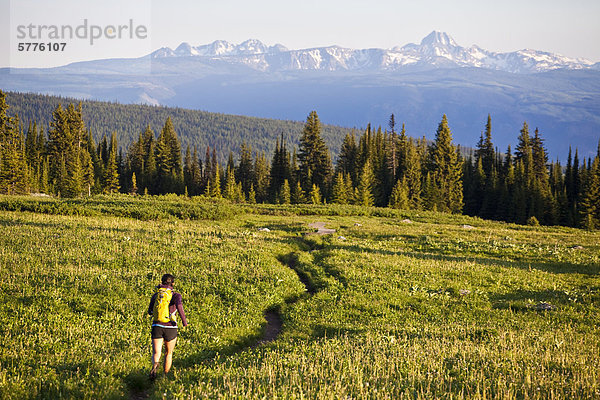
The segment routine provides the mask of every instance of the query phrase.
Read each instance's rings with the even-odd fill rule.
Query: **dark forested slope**
[[[215,147],[221,161],[225,161],[230,151],[237,155],[241,144],[245,142],[250,145],[253,151],[264,152],[269,156],[275,148],[276,138],[282,135],[288,143],[297,144],[304,122],[257,118],[169,107],[82,100],[70,98],[26,93],[7,92],[8,114],[13,115],[18,114],[25,128],[30,121],[37,121],[38,126],[47,127],[52,116],[52,112],[59,103],[63,105],[82,102],[82,109],[84,121],[97,142],[103,136],[116,132],[120,146],[125,150],[129,144],[136,140],[148,124],[157,136],[169,115],[185,151],[186,145],[197,146],[200,154],[208,147]],[[345,134],[351,129],[328,125],[323,125],[323,136],[335,159]]]

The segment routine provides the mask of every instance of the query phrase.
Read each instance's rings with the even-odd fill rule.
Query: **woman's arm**
[[[154,302],[157,294],[155,293],[151,298],[148,310],[148,315],[153,315],[153,312]]]
[[[179,313],[181,320],[182,324],[184,327],[188,325],[187,321],[183,307],[182,297],[181,294],[177,293],[176,294],[175,298],[174,298],[177,311]]]

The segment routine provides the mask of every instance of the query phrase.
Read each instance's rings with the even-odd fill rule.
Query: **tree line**
[[[170,116],[157,134],[148,125],[128,147],[126,151],[119,150],[116,134],[104,135],[97,144],[83,120],[81,104],[55,107],[48,130],[32,122],[25,128],[17,116],[9,117],[4,93],[0,92],[0,193],[10,194],[40,192],[66,197],[87,196],[100,193],[163,194],[172,193],[228,199],[233,202],[294,204],[303,203],[330,203],[443,211],[511,222],[587,227],[591,229],[600,228],[600,142],[597,157],[580,160],[576,149],[573,158],[570,150],[566,169],[558,161],[550,162],[538,128],[531,135],[527,123],[523,124],[514,153],[509,146],[505,153],[497,152],[492,141],[492,127],[490,115],[474,152],[464,156],[454,143],[446,115],[442,116],[433,142],[407,137],[404,125],[397,129],[394,114],[385,129],[368,126],[358,138],[349,132],[344,137],[335,166],[322,135],[322,126],[316,112],[309,113],[296,146],[291,146],[283,135],[276,140],[274,153],[269,161],[264,151],[254,151],[249,144],[241,143],[239,156],[236,160],[231,151],[225,163],[220,162],[216,148],[187,145],[184,152]]]

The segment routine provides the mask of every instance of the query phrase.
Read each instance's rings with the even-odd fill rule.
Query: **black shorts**
[[[167,342],[170,342],[172,340],[177,338],[178,329],[176,328],[166,328],[158,326],[152,326],[152,328],[151,335],[152,339],[163,339]]]

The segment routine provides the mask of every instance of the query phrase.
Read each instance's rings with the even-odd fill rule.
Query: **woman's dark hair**
[[[165,285],[169,285],[171,286],[174,282],[175,278],[173,275],[169,274],[164,274],[161,279],[162,284]]]

